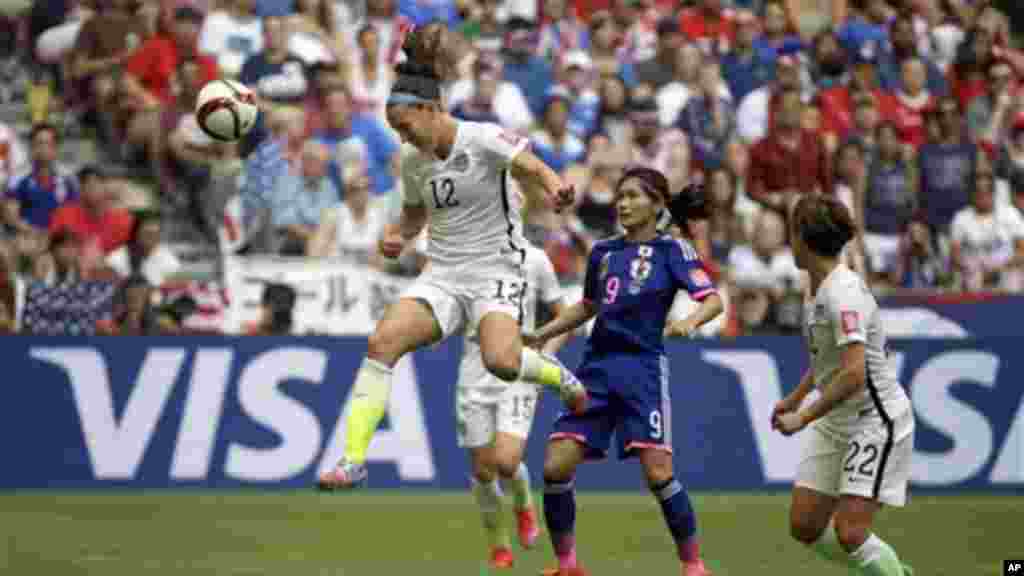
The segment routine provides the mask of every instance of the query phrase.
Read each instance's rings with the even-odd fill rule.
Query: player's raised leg
[[[584,461],[586,447],[577,440],[565,437],[555,438],[548,442],[544,465],[544,514],[551,542],[558,561],[558,568],[546,571],[544,576],[566,576],[583,573],[577,560],[575,535],[576,507],[574,481],[577,467]]]
[[[386,411],[391,393],[393,367],[404,354],[436,341],[442,337],[442,330],[430,306],[426,301],[416,298],[402,298],[389,307],[369,338],[367,354],[355,377],[347,421],[344,456],[335,467],[321,476],[318,484],[321,489],[330,490],[356,487],[366,480],[365,460],[370,441]]]
[[[518,318],[514,315],[503,311],[491,311],[483,315],[479,325],[481,351],[485,366],[489,372],[501,379],[509,382],[520,380],[555,389],[569,408],[575,413],[580,414],[586,409],[587,399],[586,389],[570,370],[553,357],[523,346]]]
[[[687,492],[682,485],[674,476],[671,452],[665,447],[655,446],[639,449],[639,457],[648,486],[658,502],[671,535],[676,544],[679,558],[683,565],[682,576],[711,576],[701,558],[696,516]]]

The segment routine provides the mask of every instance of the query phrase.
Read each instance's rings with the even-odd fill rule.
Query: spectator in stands
[[[398,172],[399,160],[398,145],[381,123],[371,117],[352,114],[349,94],[342,86],[334,86],[324,95],[325,128],[312,136],[333,151],[341,142],[351,139],[362,141],[369,153],[368,165],[374,193],[380,195],[392,191]],[[333,161],[330,167],[331,179],[337,192],[343,184],[339,166]]]
[[[4,217],[6,225],[14,231],[21,233],[32,233],[49,228],[55,210],[68,203],[78,199],[78,184],[73,175],[57,162],[57,156],[60,139],[56,128],[49,124],[38,124],[33,127],[30,135],[32,164],[30,172],[13,178],[6,192],[4,203]]]
[[[691,168],[691,175],[699,181],[703,179],[702,174],[720,168],[723,163],[726,145],[736,133],[736,121],[735,112],[731,100],[721,95],[722,82],[718,63],[713,59],[708,59],[701,66],[699,82],[699,91],[690,98],[677,119],[676,126],[687,135],[690,144]]]
[[[339,192],[328,176],[329,149],[322,141],[307,141],[303,148],[301,163],[301,170],[297,173],[290,170],[276,183],[270,197],[270,209],[271,223],[277,235],[277,252],[287,255],[305,255],[307,245],[313,236],[325,210],[335,206],[340,200]]]
[[[82,272],[89,272],[98,265],[103,257],[129,242],[134,225],[134,219],[128,211],[113,207],[113,200],[107,186],[107,177],[98,165],[89,165],[82,168],[78,176],[81,187],[81,194],[78,200],[66,203],[54,211],[49,227],[51,235],[66,229],[74,233],[82,244],[81,257],[84,265],[89,266]]]
[[[890,42],[879,52],[876,64],[879,84],[882,89],[890,92],[907,91],[903,71],[904,64],[911,59],[918,60],[923,70],[924,88],[934,96],[941,96],[948,93],[948,87],[944,74],[931,58],[920,54],[912,14],[902,12],[892,23],[889,30]]]
[[[532,149],[535,154],[557,172],[561,173],[568,165],[580,162],[584,159],[587,151],[585,145],[581,139],[568,131],[568,115],[571,104],[568,93],[560,87],[556,87],[549,94],[541,126],[531,134]]]
[[[774,73],[775,51],[756,50],[755,43],[757,28],[757,20],[750,11],[742,10],[737,13],[737,26],[736,43],[732,50],[721,57],[722,74],[729,89],[733,102],[739,103],[750,93],[770,82]]]
[[[672,190],[680,190],[688,180],[690,160],[689,140],[685,134],[676,128],[662,128],[659,123],[657,106],[653,98],[647,97],[634,100],[631,104],[628,116],[632,127],[632,150],[627,163],[653,168],[662,172],[668,180]]]
[[[635,82],[635,76],[632,64],[625,56],[624,52],[619,48],[622,34],[618,24],[612,14],[606,11],[599,11],[592,15],[590,21],[590,41],[589,53],[594,71],[599,77],[609,75],[621,77],[628,86],[632,86]]]
[[[938,140],[929,141],[920,148],[918,160],[921,204],[925,212],[926,220],[933,230],[942,234],[947,234],[954,215],[969,204],[970,191],[973,186],[973,176],[977,168],[980,153],[978,147],[966,138],[957,101],[953,96],[940,98],[937,105],[938,120],[940,133]]]
[[[978,291],[988,289],[1006,289],[1018,291],[1024,287],[1019,286],[1019,272],[1024,266],[1024,221],[1014,209],[997,209],[994,200],[994,178],[992,172],[986,168],[976,172],[971,193],[971,204],[958,211],[952,222],[950,254],[953,267],[962,276],[962,289],[970,291]]]
[[[987,74],[994,58],[993,53],[999,51],[995,49],[993,33],[983,27],[975,27],[969,31],[957,51],[956,60],[949,71],[950,93],[956,99],[961,111],[966,111],[973,100],[986,92]]]
[[[141,275],[151,286],[158,287],[180,272],[182,264],[174,252],[161,242],[161,215],[153,210],[136,215],[130,241],[107,256],[106,263],[121,279]]]
[[[143,19],[133,12],[134,0],[108,0],[99,3],[100,11],[84,23],[78,35],[71,61],[70,76],[74,81],[81,96],[88,100],[91,109],[95,110],[99,138],[104,149],[117,143],[115,129],[118,106],[118,94],[116,78],[121,72],[123,66],[148,35]]]
[[[763,329],[778,329],[780,323],[792,327],[792,318],[787,318],[782,313],[788,300],[799,294],[800,286],[800,273],[796,266],[792,253],[786,243],[786,230],[784,217],[775,211],[762,211],[757,218],[752,244],[735,246],[729,253],[728,261],[732,282],[736,289],[736,299],[743,333],[749,333]]]
[[[263,25],[263,50],[249,56],[242,67],[239,78],[242,83],[251,88],[262,98],[270,102],[281,104],[293,104],[301,102],[306,96],[308,88],[308,82],[302,61],[291,53],[288,48],[291,34],[283,18],[276,16],[264,18]]]
[[[198,43],[198,50],[215,58],[219,68],[226,76],[237,77],[247,59],[263,51],[263,20],[256,14],[254,0],[227,0],[224,4],[224,9],[214,10],[206,16],[199,34]]]
[[[746,235],[741,217],[736,213],[737,195],[734,176],[723,168],[717,168],[709,171],[706,177],[710,208],[707,226],[707,233],[710,255],[713,262],[718,263],[726,262],[730,253],[735,246],[746,243]]]
[[[465,21],[458,27],[458,31],[479,50],[490,51],[500,47],[500,43],[505,31],[503,23],[499,20],[499,11],[502,3],[498,0],[477,0],[477,9],[473,17]]]
[[[824,146],[817,135],[802,128],[803,103],[798,88],[789,88],[779,94],[779,107],[775,120],[775,126],[764,139],[755,144],[750,153],[750,163],[747,184],[749,197],[766,208],[785,214],[799,194],[830,191],[828,159]]]
[[[799,35],[797,35],[798,27],[794,10],[789,9],[784,3],[775,0],[769,0],[763,3],[763,27],[762,34],[755,41],[755,48],[761,56],[773,65],[781,53],[788,53],[794,48],[801,46],[803,42]]]
[[[595,135],[599,135],[607,146],[617,151],[619,157],[625,158],[629,152],[629,143],[632,138],[632,130],[627,117],[627,108],[629,93],[625,84],[619,77],[606,77],[601,79],[599,87],[600,95],[599,112],[594,132],[588,135],[588,149]]]
[[[830,29],[825,29],[816,34],[813,40],[811,55],[812,59],[811,66],[811,75],[816,91],[824,91],[841,85],[846,81],[849,70],[850,56],[843,49],[835,32]]]
[[[864,43],[861,51],[851,55],[853,60],[853,67],[851,72],[843,83],[817,93],[822,116],[820,133],[824,136],[827,150],[832,153],[840,142],[850,137],[854,129],[853,122],[855,105],[853,99],[856,93],[867,92],[873,96],[875,109],[880,117],[889,120],[893,117],[896,105],[892,95],[878,88],[874,70],[875,52],[869,51],[870,43]]]
[[[931,234],[929,225],[924,220],[915,217],[911,222],[901,245],[899,266],[894,276],[900,280],[899,285],[903,288],[920,290],[925,289],[934,289],[945,283],[949,275],[945,270],[945,266]]]
[[[507,22],[503,50],[504,61],[503,68],[504,79],[516,85],[527,100],[532,115],[538,118],[542,116],[546,102],[545,95],[548,89],[554,82],[553,71],[550,63],[535,54],[537,36],[533,31],[536,25],[531,21],[514,17]]]
[[[862,148],[866,159],[870,164],[876,153],[876,136],[877,128],[881,120],[879,116],[878,104],[873,93],[869,91],[859,91],[851,94],[851,101],[852,121],[847,140],[856,141]]]
[[[197,52],[198,31],[203,19],[202,14],[190,6],[184,5],[176,9],[171,34],[158,34],[148,39],[128,60],[124,77],[124,90],[132,101],[131,107],[133,112],[127,131],[127,143],[147,151],[150,169],[155,176],[159,174],[162,160],[161,152],[154,144],[154,134],[160,134],[160,112],[162,107],[175,104],[176,96],[172,88],[175,75],[183,61],[194,60],[199,67],[199,77],[201,85],[218,77],[217,63],[211,57]]]
[[[993,143],[999,142],[1004,134],[1004,121],[1013,116],[1018,106],[1018,86],[1012,67],[1004,60],[993,60],[987,71],[988,79],[985,92],[974,98],[966,108],[966,123],[969,137],[972,141]]]
[[[889,9],[885,0],[851,0],[846,3],[848,10],[846,18],[834,23],[838,28],[837,34],[841,44],[847,54],[852,55],[864,52],[877,53],[888,41],[888,32],[885,26],[889,18]]]
[[[776,76],[774,82],[757,89],[749,94],[740,102],[737,111],[737,124],[739,135],[746,144],[752,145],[766,136],[773,123],[781,99],[778,95],[784,91],[796,91],[799,97],[801,88],[800,67],[797,57],[791,54],[781,54],[776,62]]]
[[[450,102],[456,117],[466,120],[497,123],[510,130],[521,133],[527,133],[534,121],[526,99],[516,84],[501,79],[500,59],[482,52],[473,65],[473,76],[457,84],[451,91]]]
[[[362,162],[357,158],[344,163],[342,169],[346,192],[341,203],[326,210],[307,249],[307,254],[314,257],[335,256],[342,256],[364,264],[381,265],[377,253],[377,246],[387,219],[386,210],[380,199],[374,199],[371,194],[369,177]]]
[[[541,28],[537,51],[539,56],[560,65],[563,58],[569,52],[586,49],[589,44],[589,40],[587,27],[580,21],[575,10],[568,4],[567,0],[543,0],[543,12],[545,16],[545,22]]]
[[[673,72],[673,80],[659,88],[654,92],[659,111],[659,121],[662,126],[670,126],[674,125],[679,114],[692,96],[700,91],[699,83],[701,66],[705,59],[696,44],[688,43],[680,46]]]
[[[902,82],[895,94],[895,104],[892,120],[902,142],[909,146],[908,154],[916,152],[927,139],[925,115],[927,111],[934,108],[936,104],[935,95],[925,88],[925,69],[921,59],[913,56],[902,60]]]
[[[574,51],[565,55],[562,77],[564,86],[568,89],[573,104],[570,109],[569,128],[579,138],[585,138],[594,131],[600,109],[600,100],[597,94],[591,87],[592,80],[593,66],[590,56],[584,51]]]
[[[735,43],[735,23],[723,8],[721,0],[697,0],[695,7],[683,10],[680,16],[679,27],[683,33],[690,42],[695,42],[705,55],[718,57],[729,52]]]
[[[348,86],[352,97],[353,107],[356,113],[369,115],[380,121],[385,121],[385,104],[394,80],[392,67],[381,57],[380,33],[371,25],[364,25],[357,33],[357,51],[348,68],[349,74]]]
[[[673,80],[673,71],[679,48],[683,41],[683,36],[679,28],[679,23],[676,17],[663,17],[657,24],[657,47],[656,52],[651,58],[638,62],[634,68],[634,75],[637,83],[650,85],[657,90]]]
[[[290,285],[276,283],[268,283],[264,288],[261,298],[260,309],[261,314],[259,321],[254,325],[246,328],[246,333],[250,335],[287,335],[292,332],[294,312],[297,301],[297,293]]]
[[[160,334],[157,313],[152,304],[153,286],[142,275],[135,275],[130,277],[120,286],[114,302],[112,319],[99,322],[97,327],[99,332],[105,335],[146,336]]]
[[[0,198],[5,195],[13,177],[27,168],[28,160],[28,154],[21,139],[15,130],[5,123],[0,122]]]
[[[998,147],[995,156],[994,166],[996,177],[1007,182],[1011,192],[1024,191],[1024,112],[1017,115],[1009,126],[1008,135],[997,143]]]
[[[581,200],[576,210],[576,214],[588,235],[596,239],[603,239],[611,236],[618,231],[614,192],[617,181],[621,173],[621,159],[617,164],[614,155],[605,153],[592,155],[590,166],[589,180],[583,191]]]
[[[50,235],[48,253],[52,267],[45,271],[45,275],[37,278],[50,286],[61,284],[75,283],[82,279],[81,260],[81,239],[71,229],[63,229]]]
[[[878,154],[869,171],[865,196],[861,205],[863,212],[857,219],[863,223],[865,252],[869,269],[876,276],[898,283],[898,279],[891,275],[897,270],[902,248],[901,243],[904,235],[918,206],[916,177],[912,163],[908,162],[894,124],[884,123],[878,127]]]
[[[290,48],[308,65],[320,62],[329,62],[333,63],[345,61],[348,48],[353,43],[346,40],[341,13],[343,3],[330,0],[296,0],[296,12],[288,17],[287,26],[294,32],[290,41]],[[368,12],[372,3],[368,3]]]

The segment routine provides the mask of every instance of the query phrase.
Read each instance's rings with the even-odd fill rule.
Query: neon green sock
[[[365,460],[370,441],[386,412],[391,391],[392,369],[381,363],[368,358],[364,361],[357,374],[353,389],[346,426],[345,460],[362,465]]]
[[[472,483],[472,492],[480,510],[484,529],[488,539],[488,545],[492,548],[498,547],[511,548],[510,539],[504,519],[503,498],[497,480],[487,483],[482,483],[473,478]]]
[[[904,576],[903,566],[895,552],[889,545],[873,534],[856,550],[849,556],[859,568],[859,573],[865,576]]]
[[[546,358],[538,352],[530,348],[523,347],[521,357],[520,379],[547,387],[559,389],[563,382],[561,365]]]

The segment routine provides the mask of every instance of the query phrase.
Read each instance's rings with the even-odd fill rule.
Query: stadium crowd
[[[461,37],[460,79],[446,88],[447,106],[461,119],[493,122],[530,137],[535,153],[577,187],[577,209],[556,214],[532,205],[527,214],[529,236],[547,250],[564,285],[578,284],[591,243],[616,232],[613,186],[625,166],[638,163],[661,169],[677,191],[687,182],[704,182],[712,210],[699,248],[729,295],[729,319],[719,330],[724,335],[798,330],[801,322],[800,281],[787,241],[786,208],[801,194],[833,194],[851,207],[863,232],[845,253],[876,291],[1024,291],[1024,89],[1024,54],[1013,48],[1008,17],[985,0],[833,0],[829,3],[782,0],[414,0],[209,0],[94,0],[46,0],[24,5],[6,0],[0,23],[0,103],[15,103],[25,120],[0,125],[0,191],[3,197],[1,256],[8,280],[0,289],[0,325],[40,333],[174,333],[182,331],[185,317],[209,305],[180,295],[182,280],[196,281],[181,253],[180,222],[193,231],[189,243],[214,247],[213,256],[268,254],[310,258],[342,257],[397,274],[414,274],[424,261],[420,253],[394,264],[374,252],[383,225],[398,213],[401,149],[383,114],[405,31],[430,21],[444,19]],[[192,111],[199,88],[219,76],[236,78],[256,91],[266,106],[256,130],[238,144],[213,141],[200,129]],[[295,305],[295,290],[278,285],[266,293],[267,321],[252,332],[284,331],[281,311]],[[97,150],[90,162],[71,167],[57,160],[74,135]],[[71,300],[81,308],[39,318],[39,308]]]

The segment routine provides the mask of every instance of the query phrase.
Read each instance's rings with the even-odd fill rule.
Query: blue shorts
[[[607,455],[613,433],[617,439],[619,460],[634,456],[636,449],[653,448],[671,452],[671,408],[669,385],[668,358],[662,355],[640,354],[585,358],[577,372],[578,378],[584,383],[589,395],[588,409],[580,416],[564,411],[557,418],[550,439],[571,438],[585,445],[587,459],[602,459]]]

